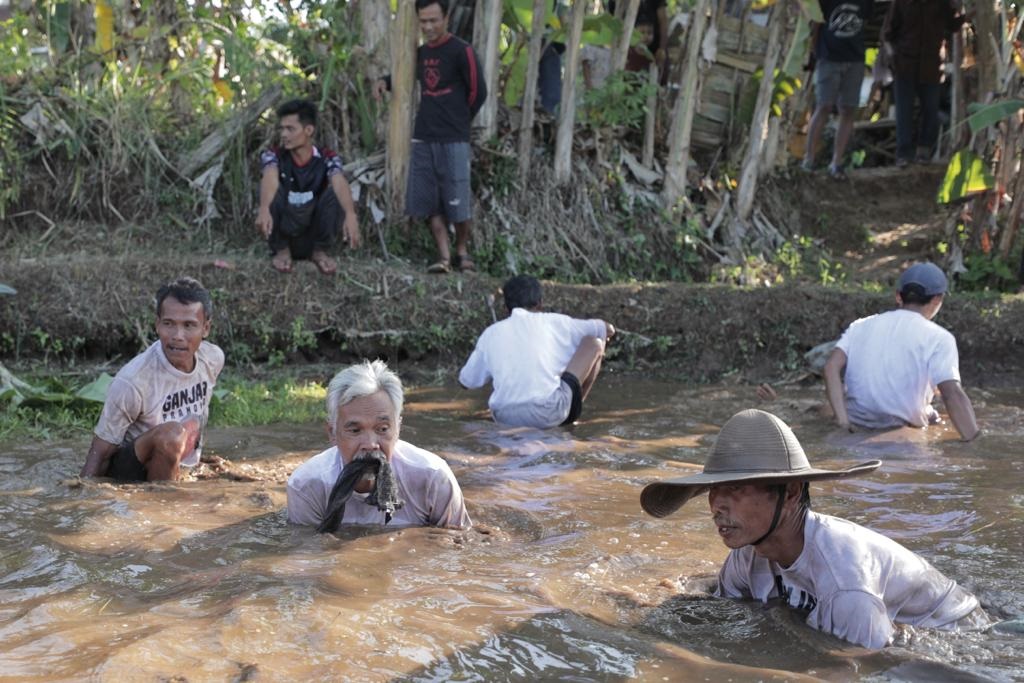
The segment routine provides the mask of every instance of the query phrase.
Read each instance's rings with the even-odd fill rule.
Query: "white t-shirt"
[[[792,607],[808,612],[806,624],[864,647],[881,648],[891,641],[895,622],[921,627],[953,629],[958,621],[979,607],[977,599],[938,571],[922,558],[889,538],[844,519],[808,512],[805,525],[803,552],[788,569],[757,555],[750,545],[730,552],[719,574],[718,597],[751,598],[764,602],[781,597]]]
[[[509,317],[491,325],[481,334],[471,355],[459,375],[459,382],[469,389],[479,388],[492,380],[494,389],[488,403],[493,413],[505,407],[547,398],[559,387],[561,376],[583,338],[589,336],[605,339],[607,331],[605,322],[599,319],[581,320],[557,313],[531,311],[518,307],[513,309]]]
[[[851,422],[869,428],[883,428],[906,425],[924,427],[934,420],[936,415],[931,402],[938,385],[947,380],[960,380],[956,342],[951,333],[915,311],[897,309],[857,320],[850,325],[836,344],[847,356],[845,383],[847,410]]]
[[[203,341],[196,353],[194,370],[189,373],[181,372],[168,361],[158,340],[120,369],[110,385],[101,415],[94,431],[96,436],[111,444],[119,445],[128,440],[133,440],[160,424],[172,421],[181,421],[191,416],[198,417],[202,431],[207,424],[211,397],[218,377],[224,365],[224,353],[217,345]],[[181,465],[190,467],[199,463],[202,447],[202,437],[196,447],[181,460]]]
[[[597,89],[602,88],[611,72],[611,50],[607,47],[588,44],[583,46],[580,52],[580,63],[588,62],[591,79],[590,87]]]
[[[399,496],[404,502],[404,506],[395,512],[389,526],[433,526],[462,529],[469,528],[472,523],[466,510],[460,487],[447,463],[437,455],[400,440],[395,444],[390,462],[397,482]],[[303,463],[290,476],[287,483],[287,506],[289,522],[300,525],[319,525],[325,517],[330,494],[343,468],[340,454],[336,447],[331,447]],[[342,524],[381,525],[385,524],[385,512],[365,503],[368,494],[353,493],[346,503]]]

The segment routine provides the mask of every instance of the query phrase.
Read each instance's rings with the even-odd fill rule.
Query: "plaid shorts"
[[[412,217],[426,218],[438,215],[444,216],[449,223],[461,223],[472,219],[472,195],[470,183],[470,146],[468,142],[441,143],[413,141],[407,185],[405,214]]]

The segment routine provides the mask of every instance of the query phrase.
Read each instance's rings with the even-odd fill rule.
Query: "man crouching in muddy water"
[[[211,329],[212,302],[209,292],[195,279],[184,277],[160,288],[156,296],[156,328],[158,340],[119,371],[110,386],[81,476],[108,476],[122,481],[173,480],[178,478],[180,466],[191,467],[199,463],[201,452],[201,432],[208,420],[209,404],[216,381],[224,365],[224,353],[218,346],[205,341]]]
[[[320,533],[332,533],[342,524],[413,526],[432,526],[467,530],[471,525],[460,488],[449,466],[438,456],[399,439],[404,396],[401,381],[381,360],[349,366],[331,380],[327,393],[328,430],[333,446],[300,465],[289,478],[287,485],[287,505],[289,522],[300,525],[315,525]]]
[[[886,537],[851,522],[810,511],[809,481],[855,476],[875,470],[882,462],[875,460],[838,471],[812,468],[792,430],[775,416],[761,410],[746,410],[735,415],[724,425],[700,474],[647,485],[640,496],[643,509],[653,516],[664,517],[678,510],[686,501],[706,491],[714,523],[725,545],[732,549],[718,575],[717,597],[782,601],[805,614],[807,625],[864,647],[880,648],[892,642],[896,623],[955,631],[984,628],[990,623],[974,597],[914,553]]]

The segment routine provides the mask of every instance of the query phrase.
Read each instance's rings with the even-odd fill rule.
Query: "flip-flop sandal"
[[[428,266],[427,271],[428,273],[437,274],[446,274],[451,272],[451,266],[449,261],[442,259]]]
[[[321,273],[325,275],[331,275],[335,273],[337,269],[337,265],[335,261],[325,253],[317,252],[311,256],[311,259]]]
[[[271,262],[272,267],[277,271],[281,273],[290,273],[292,270],[292,262],[290,254],[286,251],[282,251],[277,253],[272,257]]]
[[[462,256],[460,260],[459,268],[461,272],[478,272],[474,261],[467,256]]]

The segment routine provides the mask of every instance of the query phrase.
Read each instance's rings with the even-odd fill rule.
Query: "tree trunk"
[[[477,0],[474,39],[482,62],[484,79],[490,93],[476,118],[476,123],[482,130],[484,139],[491,139],[497,134],[499,92],[498,83],[498,68],[500,45],[500,32],[502,13],[502,0]]]
[[[524,89],[518,152],[519,158],[518,178],[521,184],[525,185],[532,159],[534,111],[537,91],[539,64],[548,3],[544,0],[533,0],[533,10],[531,26],[531,33],[527,57],[527,66]]]
[[[415,81],[417,25],[414,2],[400,2],[393,24],[391,51],[391,69],[392,91],[390,103],[387,148],[387,166],[390,208],[392,215],[401,215],[404,209],[405,186],[411,150],[411,132]]]
[[[361,44],[367,56],[366,75],[372,83],[389,72],[390,65],[389,30],[391,26],[391,16],[389,4],[378,0],[359,0],[358,4],[361,27]]]
[[[769,121],[774,85],[774,74],[778,63],[781,50],[781,30],[787,22],[789,11],[789,3],[785,0],[774,6],[769,23],[769,35],[763,67],[763,72],[752,119],[748,144],[742,164],[736,203],[736,214],[732,223],[729,240],[731,248],[737,249],[741,246],[751,218],[758,179],[760,161],[769,130]]]
[[[583,23],[586,12],[587,0],[574,0],[569,33],[566,40],[566,50],[564,56],[564,72],[562,84],[561,101],[556,137],[554,171],[556,184],[565,184],[572,176],[572,150],[576,105],[576,83],[579,70],[579,54]]]
[[[974,4],[975,14],[973,20],[976,37],[975,55],[978,83],[977,101],[987,102],[990,95],[998,95],[1001,88],[998,77],[1001,57],[999,49],[1005,30],[992,0],[982,0]]]
[[[696,110],[701,72],[700,68],[701,50],[707,19],[709,0],[699,0],[693,12],[688,33],[686,59],[680,79],[680,93],[675,102],[669,134],[669,150],[666,165],[665,181],[662,195],[667,208],[673,209],[685,195],[687,182],[686,174],[689,162],[693,122]]]
[[[611,69],[610,73],[616,73],[624,70],[627,59],[630,46],[630,42],[640,4],[640,0],[628,0],[628,4],[625,5],[625,11],[622,18],[623,30],[613,50],[610,60]]]
[[[648,74],[651,91],[646,103],[642,164],[647,168],[653,168],[654,162],[655,138],[659,88],[659,71],[656,63],[652,62],[649,66]]]

